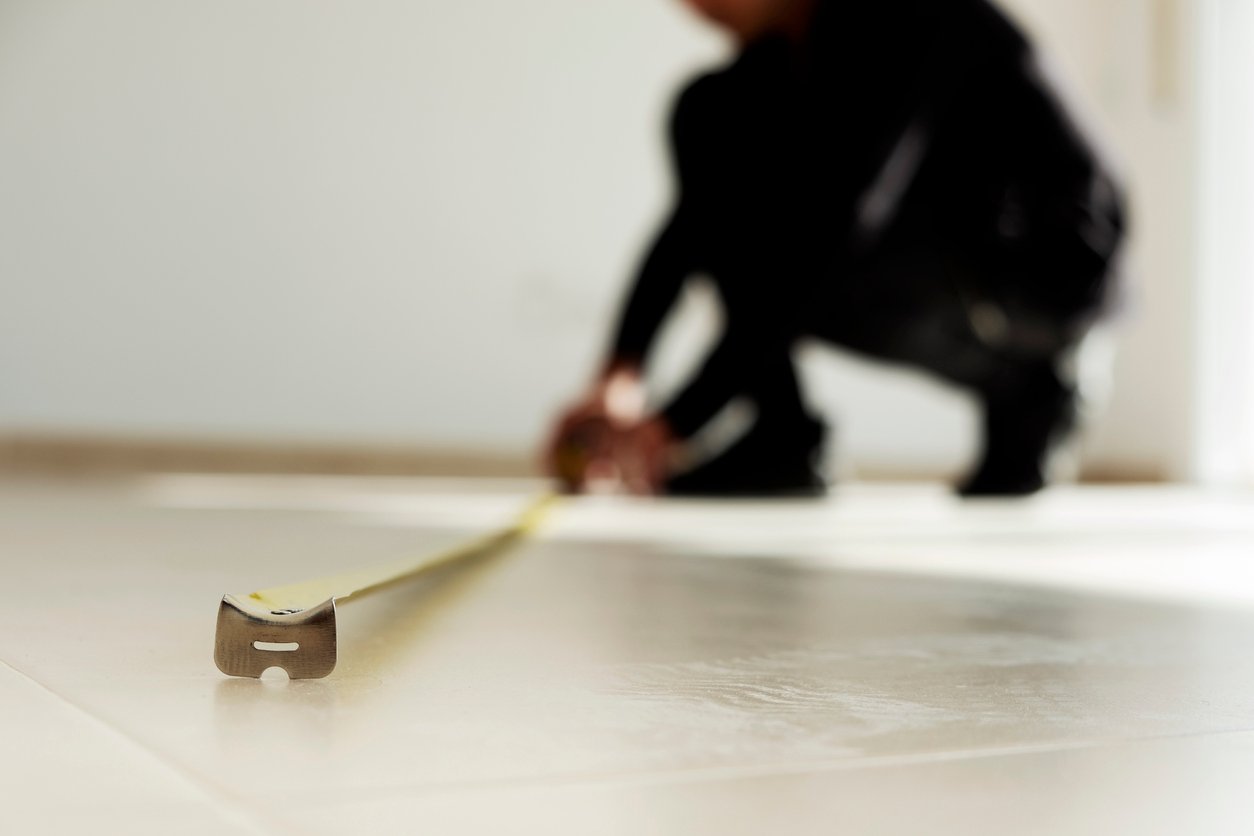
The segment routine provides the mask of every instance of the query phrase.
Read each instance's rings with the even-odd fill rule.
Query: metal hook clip
[[[336,612],[334,598],[305,610],[263,611],[246,605],[233,595],[227,595],[222,598],[217,621],[215,651],[215,662],[223,673],[231,676],[259,678],[267,668],[276,667],[283,668],[291,679],[322,678],[334,671],[337,659]]]

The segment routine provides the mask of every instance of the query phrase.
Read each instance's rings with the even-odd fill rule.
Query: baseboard
[[[60,475],[119,475],[158,472],[261,473],[298,474],[501,477],[535,476],[535,462],[525,456],[502,453],[394,446],[181,439],[151,439],[101,436],[69,436],[30,434],[0,435],[0,472],[13,474]]]
[[[468,477],[525,477],[537,475],[537,463],[533,457],[507,453],[400,446],[179,439],[152,439],[100,436],[71,436],[36,434],[0,434],[0,472],[9,474],[54,475],[121,475],[139,473],[185,472]],[[1159,469],[1102,462],[1083,466],[1078,481],[1089,484],[1131,484],[1167,482],[1167,475]],[[857,481],[888,482],[925,482],[946,478],[933,471],[863,466],[852,475]]]

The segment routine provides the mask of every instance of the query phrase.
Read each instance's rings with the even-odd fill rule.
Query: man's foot
[[[1029,496],[1040,491],[1046,486],[1047,482],[1039,466],[1025,468],[1018,472],[1000,472],[982,467],[964,481],[957,489],[960,496],[967,498],[996,497],[1020,497]]]
[[[1044,364],[1026,370],[1009,383],[984,394],[984,451],[980,463],[971,476],[957,488],[963,497],[1026,496],[1041,490],[1047,483],[1047,465],[1051,453],[1076,425],[1076,395],[1074,387],[1062,381],[1051,365]]]
[[[743,436],[718,455],[690,470],[671,478],[667,483],[665,493],[674,496],[707,497],[818,497],[826,492],[826,482],[819,469],[826,432],[823,422],[808,416],[786,424],[758,422]]]

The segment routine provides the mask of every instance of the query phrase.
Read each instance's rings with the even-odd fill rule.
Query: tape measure
[[[504,549],[533,533],[542,523],[558,498],[547,494],[531,503],[513,524],[450,549],[392,564],[342,573],[240,595],[224,595],[218,611],[214,658],[219,670],[230,676],[259,678],[269,667],[283,668],[291,679],[323,678],[332,672],[337,664],[336,601],[356,599],[440,567]]]

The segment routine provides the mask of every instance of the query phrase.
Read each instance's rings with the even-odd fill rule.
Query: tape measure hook
[[[263,672],[270,667],[283,668],[291,679],[323,678],[334,670],[337,659],[336,610],[334,598],[305,610],[268,610],[249,605],[232,595],[225,595],[220,605],[216,627],[215,661],[221,671],[229,676],[260,678]]]

